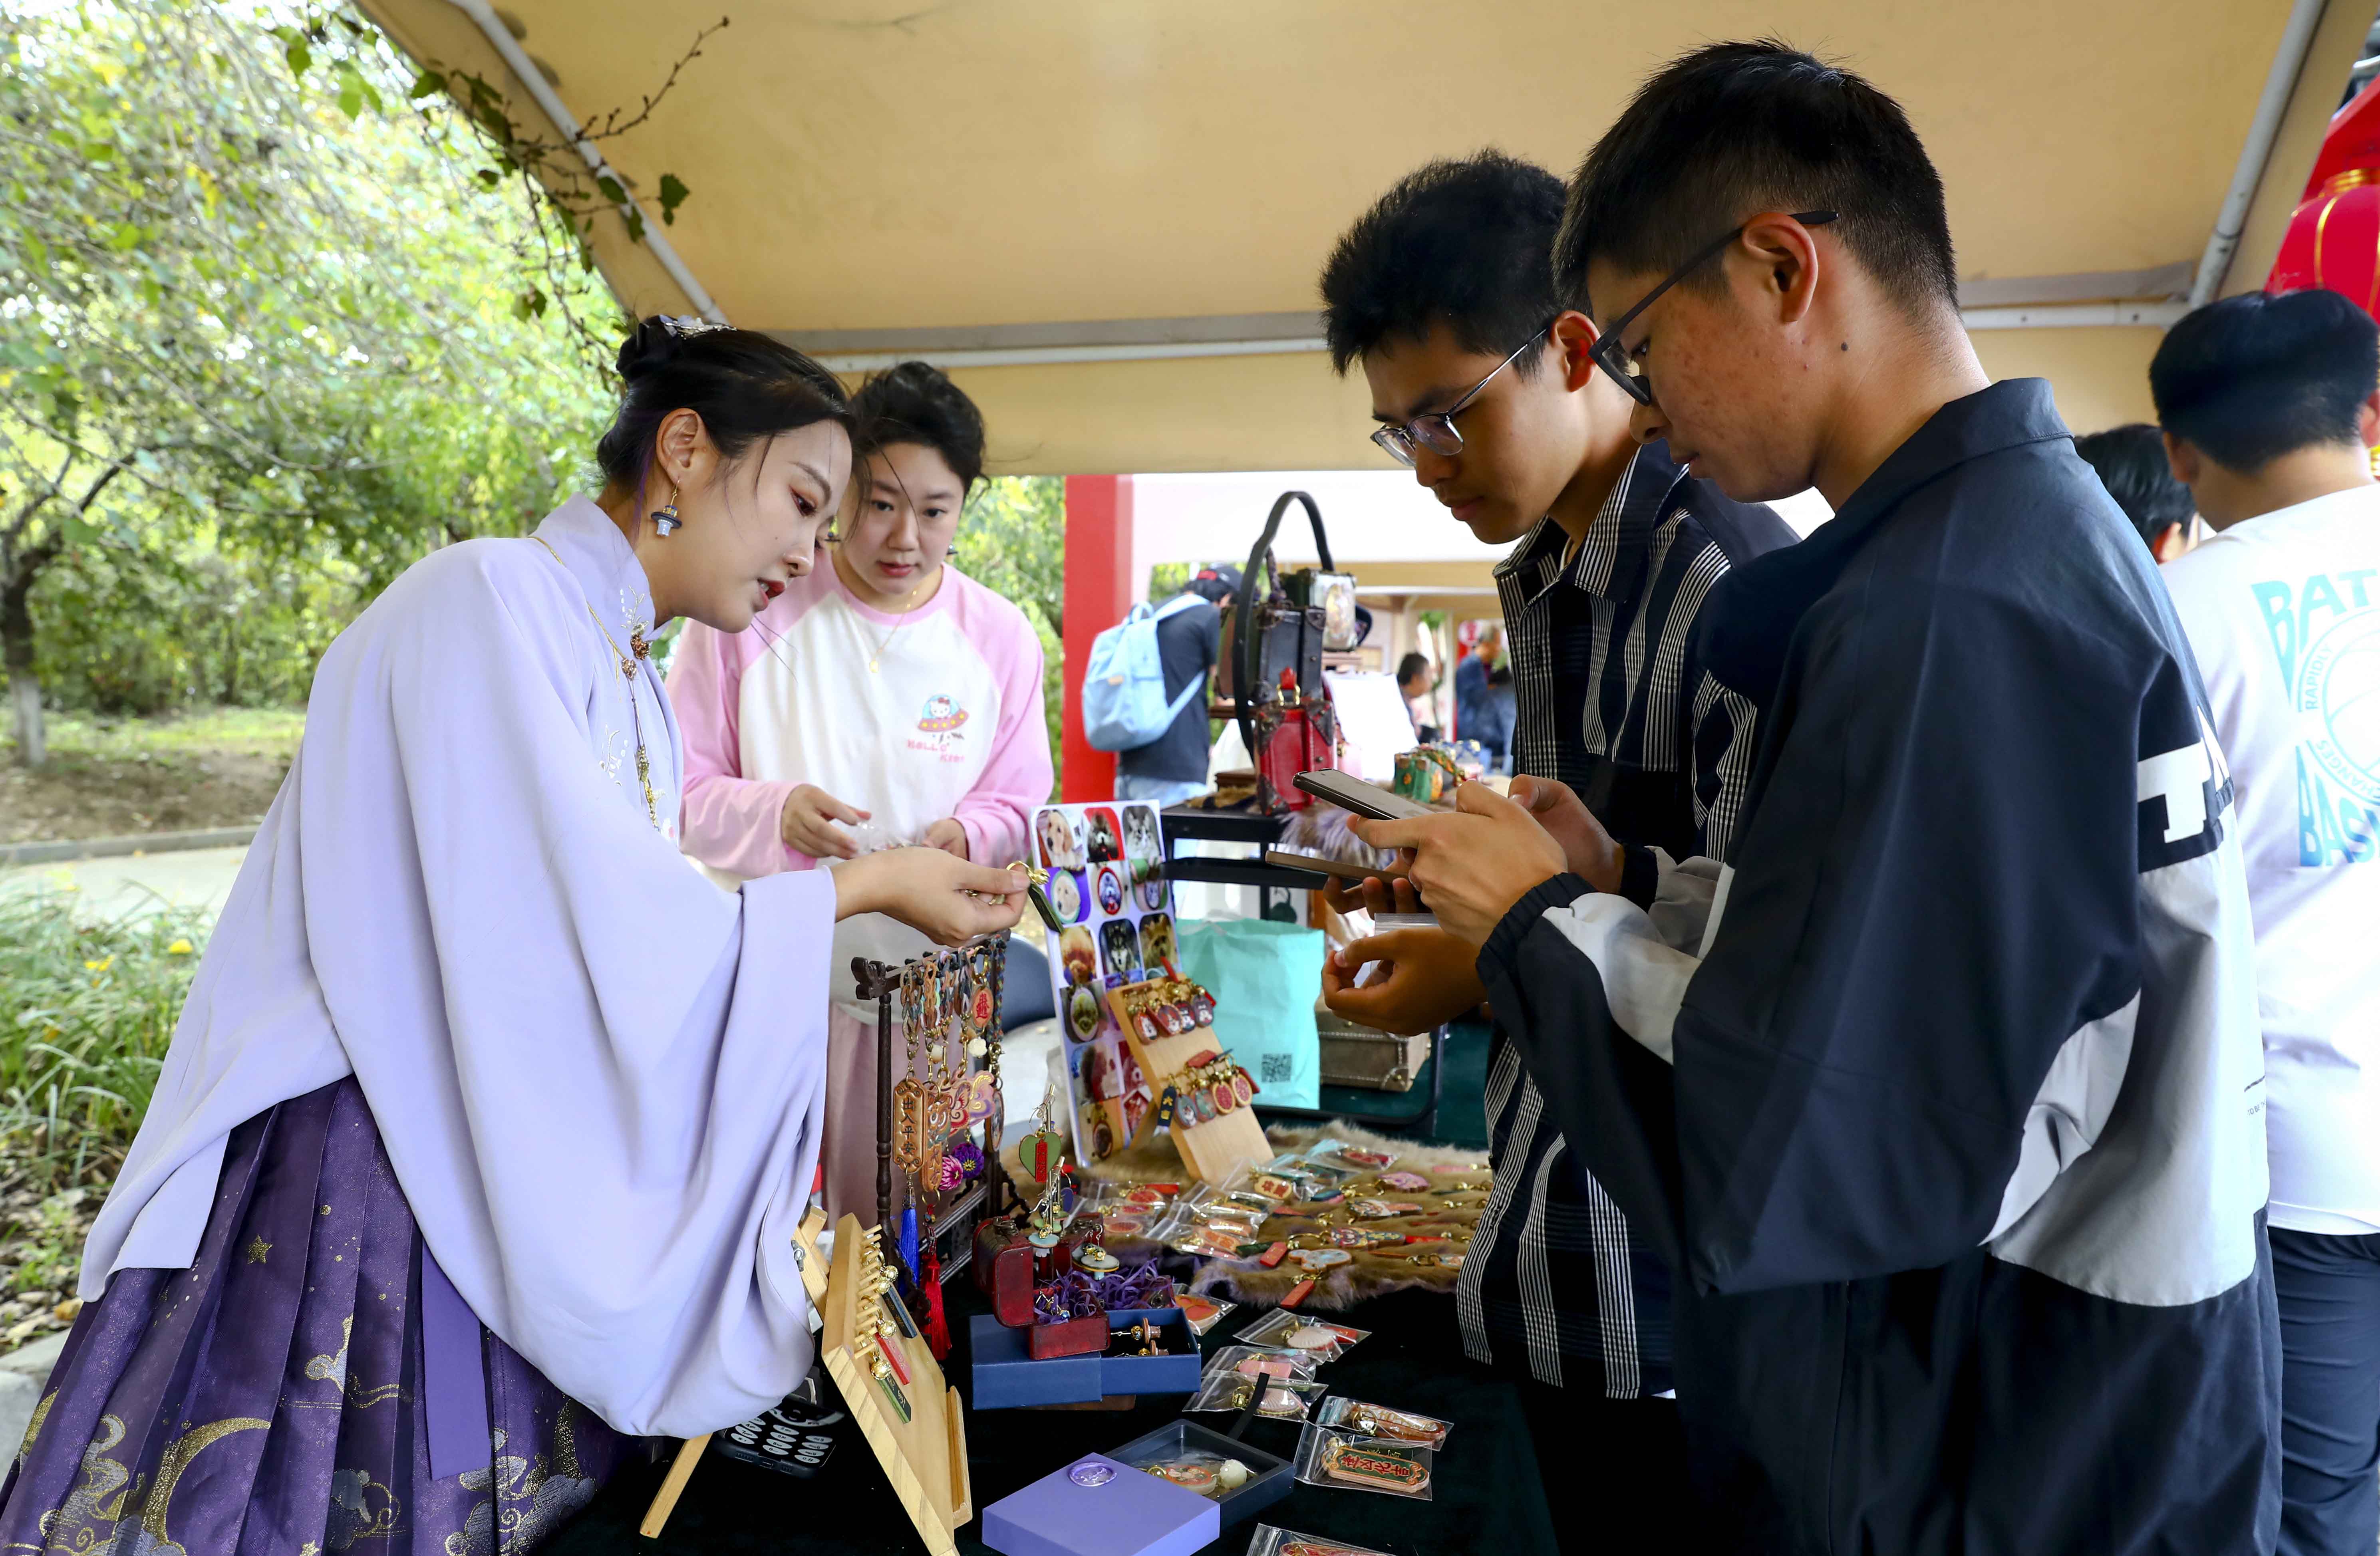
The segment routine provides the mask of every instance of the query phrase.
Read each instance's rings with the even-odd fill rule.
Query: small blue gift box
[[[1099,1354],[1038,1360],[1029,1356],[1026,1330],[1005,1326],[990,1314],[978,1314],[970,1321],[972,1377],[971,1405],[979,1410],[1099,1400],[1102,1394],[1102,1358]]]
[[[1184,1313],[1176,1307],[1163,1308],[1111,1311],[1107,1315],[1111,1332],[1133,1329],[1146,1320],[1155,1325],[1164,1355],[1145,1357],[1107,1355],[1100,1358],[1102,1393],[1109,1395],[1196,1392],[1201,1385],[1203,1357]]]
[[[1210,1499],[1099,1454],[1091,1454],[1050,1474],[982,1511],[982,1543],[1006,1556],[1188,1556],[1220,1536],[1220,1508]]]
[[[1029,1355],[1026,1330],[1003,1326],[990,1315],[975,1315],[970,1329],[973,1408],[989,1409],[1095,1401],[1105,1395],[1195,1392],[1201,1384],[1202,1356],[1182,1309],[1171,1307],[1112,1311],[1106,1316],[1111,1331],[1130,1329],[1146,1320],[1155,1323],[1169,1355],[1147,1357],[1092,1355],[1036,1360]]]

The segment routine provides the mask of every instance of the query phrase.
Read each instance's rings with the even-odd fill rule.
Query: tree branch
[[[702,43],[729,25],[730,18],[722,17],[718,22],[698,30],[689,46],[673,66],[663,82],[652,93],[643,95],[641,104],[633,116],[622,119],[625,110],[616,108],[602,116],[600,126],[592,115],[579,126],[578,137],[593,142],[614,138],[640,127],[676,84],[681,70],[700,55]]]
[[[42,482],[42,490],[28,500],[0,535],[12,547],[22,536],[41,509],[60,494],[63,484],[80,451],[69,443],[56,475]]]
[[[98,474],[77,504],[75,511],[78,518],[87,513],[109,484],[128,468],[131,463],[147,450],[135,449],[122,456]]]

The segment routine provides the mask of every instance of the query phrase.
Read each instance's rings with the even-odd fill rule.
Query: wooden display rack
[[[885,1406],[870,1369],[854,1350],[876,1343],[858,1324],[861,1257],[827,1258],[818,1245],[825,1217],[814,1209],[795,1234],[805,1284],[824,1322],[820,1349],[829,1374],[932,1556],[957,1556],[952,1532],[973,1518],[961,1399],[947,1382],[922,1336],[892,1336],[911,1380],[902,1387],[912,1411],[905,1423]],[[638,1530],[645,1538],[658,1538],[710,1439],[706,1435],[686,1440]],[[838,1253],[874,1244],[874,1237],[847,1214],[836,1226],[834,1246]]]
[[[1261,1165],[1275,1154],[1251,1105],[1241,1106],[1202,1124],[1185,1124],[1178,1109],[1170,1131],[1177,1150],[1194,1177],[1211,1183],[1223,1182],[1240,1164]],[[1184,1035],[1147,1039],[1141,1037],[1124,1003],[1128,986],[1106,991],[1111,1011],[1154,1096],[1161,1096],[1168,1080],[1185,1067],[1191,1056],[1204,1050],[1221,1051],[1210,1028],[1199,1028]],[[1153,1108],[1146,1128],[1153,1128]]]
[[[856,1348],[875,1343],[857,1315],[860,1259],[841,1257],[872,1236],[847,1214],[836,1224],[834,1258],[822,1307],[821,1353],[829,1371],[929,1550],[936,1556],[956,1556],[953,1531],[973,1518],[961,1397],[948,1383],[922,1336],[892,1335],[912,1380],[902,1388],[912,1408],[906,1423],[883,1404],[877,1384]],[[808,1246],[811,1262],[817,1261],[815,1242]]]

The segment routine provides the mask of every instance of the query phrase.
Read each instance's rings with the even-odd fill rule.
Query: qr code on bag
[[[1293,1055],[1275,1052],[1260,1055],[1259,1083],[1267,1085],[1290,1083],[1294,1077]]]

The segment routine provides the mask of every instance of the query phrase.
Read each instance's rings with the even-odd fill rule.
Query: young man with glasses
[[[1597,357],[1638,403],[1634,428],[1741,499],[1818,487],[1837,514],[1807,541],[1737,568],[1716,590],[1709,667],[1759,706],[1762,734],[1729,866],[1661,855],[1651,910],[1618,894],[1637,855],[1569,799],[1531,811],[1470,784],[1453,815],[1357,826],[1377,845],[1415,848],[1411,879],[1443,927],[1476,945],[1489,994],[1570,1143],[1674,1269],[1678,1388],[1706,1541],[1730,1552],[1998,1556],[2272,1550],[2277,1532],[2278,1345],[2264,1226],[2263,1076],[2246,887],[2228,774],[2190,650],[2143,547],[2073,446],[2041,381],[1989,382],[1961,330],[1942,185],[1900,107],[1857,77],[1773,43],[1711,45],[1658,72],[1587,157],[1572,185],[1554,270],[1560,298],[1604,324]]]
[[[1730,565],[1791,541],[1792,534],[1769,510],[1735,504],[1630,434],[1631,399],[1587,359],[1593,327],[1554,298],[1550,264],[1564,190],[1551,172],[1491,152],[1422,167],[1394,187],[1342,238],[1322,274],[1326,331],[1339,371],[1359,365],[1372,391],[1377,441],[1485,542],[1517,545],[1497,571],[1514,678],[1513,771],[1569,785],[1621,837],[1683,854],[1723,853],[1752,756],[1750,708],[1703,675],[1694,636],[1713,583]],[[1536,1450],[1558,1511],[1574,1509],[1586,1474],[1626,1493],[1594,1497],[1594,1516],[1559,1521],[1584,1542],[1668,1531],[1684,1489],[1682,1449],[1670,1389],[1667,1273],[1566,1147],[1512,1046],[1497,1037],[1487,1086],[1494,1186],[1458,1284],[1458,1319],[1466,1353],[1525,1379]],[[1362,990],[1327,973],[1331,1005],[1352,1020],[1395,1031],[1420,1031],[1474,1010],[1485,998],[1472,948],[1436,930],[1402,930],[1377,942],[1395,970]]]

